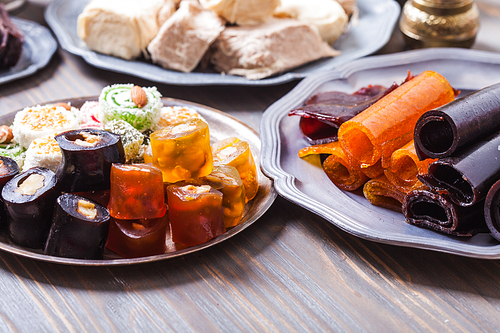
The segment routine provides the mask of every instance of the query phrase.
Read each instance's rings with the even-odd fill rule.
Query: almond
[[[142,87],[138,86],[133,86],[131,90],[131,97],[133,102],[140,108],[141,108],[147,104],[147,97],[146,93]]]
[[[13,138],[13,133],[12,129],[8,126],[7,125],[3,125],[1,126],[0,127],[0,143],[10,143]]]
[[[65,103],[56,103],[52,105],[55,107],[62,107],[66,109],[67,111],[71,111],[71,106],[69,104]]]

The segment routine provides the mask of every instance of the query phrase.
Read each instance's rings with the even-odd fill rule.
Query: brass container
[[[474,43],[479,27],[479,11],[476,4],[473,0],[408,0],[403,7],[402,13],[399,24],[402,32],[408,45],[412,48],[445,47],[457,47],[470,48]]]

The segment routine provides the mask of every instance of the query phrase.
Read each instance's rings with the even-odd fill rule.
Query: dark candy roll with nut
[[[58,197],[52,225],[47,240],[44,251],[45,254],[55,256],[82,259],[102,259],[104,247],[108,233],[110,221],[110,215],[106,208],[88,199],[72,194],[67,193]]]
[[[7,157],[1,156],[0,157],[0,189],[10,180],[16,175],[18,174],[20,170],[18,164],[12,159]]]
[[[424,189],[419,189],[411,192],[405,197],[402,208],[407,223],[433,230],[446,234],[458,236],[471,236],[479,232],[483,232],[488,230],[485,224],[483,210],[484,200],[472,206],[464,207],[457,205],[450,201],[446,194]]]
[[[500,241],[500,179],[490,188],[487,195],[485,200],[484,213],[487,227],[490,231],[491,235],[496,239]]]
[[[457,204],[464,206],[470,206],[484,199],[488,191],[495,181],[500,179],[500,152],[498,148],[500,145],[500,132],[493,137],[487,138],[465,149],[461,150],[459,155],[440,159],[430,164],[427,174],[417,176],[424,184],[436,190],[446,190],[449,194],[451,200]]]
[[[125,163],[125,155],[120,136],[103,130],[94,129],[86,128],[88,129],[72,130],[56,135],[55,139],[59,145],[62,153],[62,161],[56,173],[59,180],[62,192],[81,192],[106,190],[110,189],[110,172],[112,163]]]
[[[46,240],[51,225],[54,207],[57,197],[60,193],[57,188],[57,179],[54,173],[48,169],[40,167],[35,167],[28,170],[15,176],[9,181],[5,185],[2,190],[2,198],[5,204],[8,217],[8,233],[10,238],[14,243],[31,248],[42,248]]]
[[[416,124],[414,134],[415,145],[419,158],[422,160],[426,158],[441,158],[450,156],[459,148],[473,143],[475,140],[497,131],[500,126],[500,83],[498,83],[458,99],[440,107],[425,113],[420,117]]]

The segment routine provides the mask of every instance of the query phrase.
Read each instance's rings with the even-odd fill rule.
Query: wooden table
[[[491,332],[500,330],[500,271],[499,261],[474,259],[441,253],[386,245],[360,239],[343,232],[321,218],[278,197],[266,214],[246,230],[225,242],[200,252],[174,259],[142,265],[115,267],[76,267],[40,262],[7,253],[0,252],[0,332],[211,332],[216,331],[297,332],[307,331],[360,332],[461,332],[480,331]],[[219,109],[244,120],[258,130],[260,116],[265,109],[295,86],[297,82],[271,87],[182,87],[158,84],[93,68],[81,59],[59,49],[48,67],[30,77],[0,86],[0,110],[2,114],[47,101],[97,95],[105,85],[121,82],[133,82],[139,85],[155,85],[166,96],[197,102]],[[16,15],[42,23],[46,1],[31,1]],[[395,52],[403,48],[401,33],[396,29],[392,39],[379,53]],[[478,48],[489,49],[489,37],[485,36]]]

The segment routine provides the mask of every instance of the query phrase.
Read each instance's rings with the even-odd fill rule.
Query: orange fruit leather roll
[[[373,179],[371,179],[364,184],[363,191],[364,196],[371,204],[393,210],[398,212],[402,212],[402,205],[406,195],[413,190],[425,187],[419,180],[411,187],[402,187],[394,185],[385,175]]]
[[[365,183],[363,189],[363,193],[365,197],[371,204],[393,210],[393,211],[402,212],[402,205],[405,195],[406,194],[402,192],[387,179],[385,175],[381,176],[373,179],[371,179]]]
[[[453,89],[447,80],[438,73],[431,71],[425,71],[402,85],[368,108],[340,126],[338,133],[339,141],[348,156],[357,160],[363,166],[372,166],[384,156],[388,159],[393,151],[412,139],[414,127],[419,117],[425,112],[445,104],[454,100],[455,94]]]
[[[420,161],[417,155],[413,139],[400,149],[395,150],[391,156],[389,167],[384,170],[385,175],[389,181],[393,183],[396,186],[406,189],[412,189],[417,185],[421,184],[416,175],[426,174],[428,170],[429,165],[438,159],[427,159]]]
[[[379,163],[366,168],[361,168],[358,163],[347,156],[343,150],[339,142],[330,142],[330,143],[315,145],[301,149],[298,154],[300,158],[315,154],[327,154],[329,155],[325,160],[322,165],[325,172],[329,178],[335,185],[344,190],[354,191],[360,187],[373,175],[377,176],[384,173]]]

